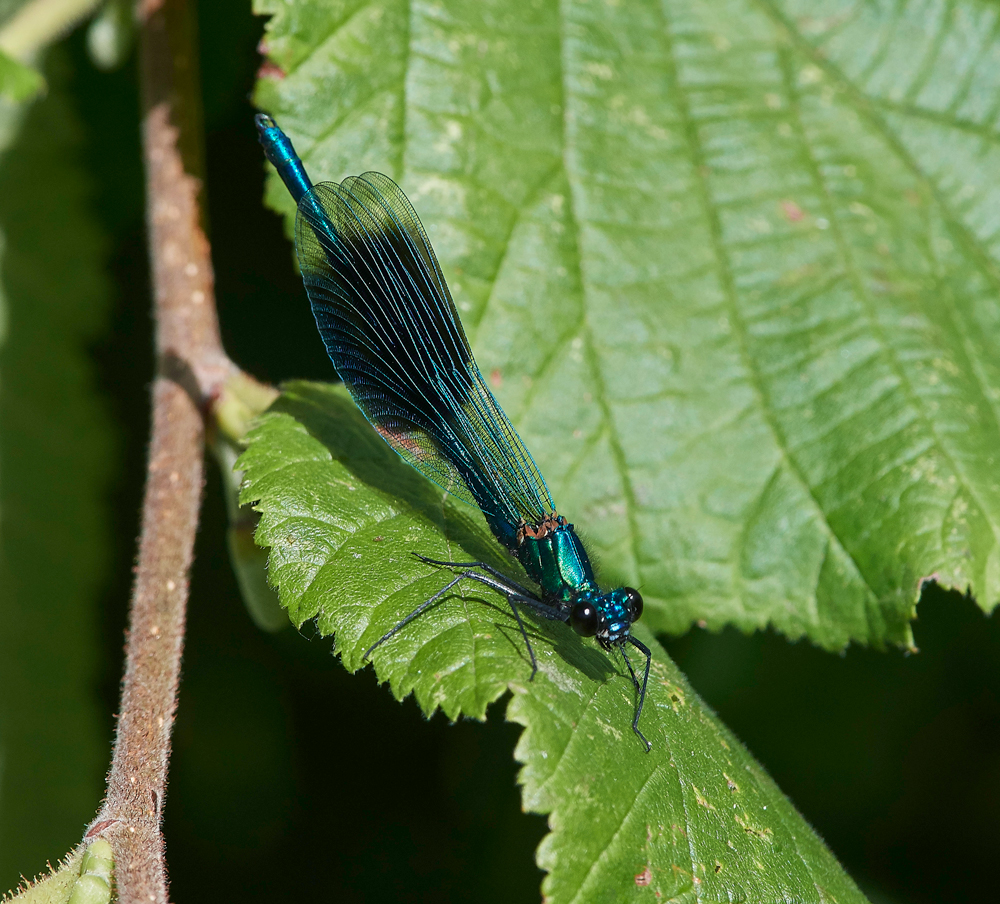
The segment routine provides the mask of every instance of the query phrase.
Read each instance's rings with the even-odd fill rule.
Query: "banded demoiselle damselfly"
[[[387,443],[410,465],[453,495],[480,509],[498,542],[517,560],[540,590],[538,595],[484,562],[443,562],[419,556],[427,564],[463,570],[365,651],[366,658],[464,579],[477,581],[505,596],[520,629],[535,675],[538,665],[520,611],[524,606],[543,618],[568,622],[579,635],[595,638],[604,650],[620,649],[638,696],[631,727],[649,751],[652,747],[638,728],[652,659],[649,649],[629,632],[642,613],[643,601],[637,590],[627,587],[601,592],[586,551],[572,524],[557,513],[545,483],[526,447],[487,387],[478,368],[434,252],[414,210],[400,188],[387,176],[371,172],[336,183],[312,184],[288,137],[264,114],[255,117],[260,143],[297,204],[296,254],[317,326],[335,369],[363,413]],[[626,653],[628,643],[646,658],[641,683]]]

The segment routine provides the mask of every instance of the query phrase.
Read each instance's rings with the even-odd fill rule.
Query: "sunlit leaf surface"
[[[694,621],[752,629],[767,625],[835,649],[850,641],[911,644],[909,622],[922,578],[972,591],[986,611],[1000,598],[1000,393],[1000,218],[996,114],[1000,101],[1000,12],[994,4],[961,0],[951,4],[692,0],[539,3],[469,0],[355,3],[257,0],[258,11],[272,14],[257,101],[290,133],[317,181],[376,168],[400,180],[430,231],[483,370],[536,458],[559,505],[599,552],[607,582],[637,585],[647,599],[647,624],[658,630],[682,631]],[[290,211],[283,189],[272,179],[270,202]]]
[[[519,630],[503,599],[476,585],[458,588],[375,652],[376,671],[399,699],[413,692],[427,715],[440,707],[452,720],[462,715],[482,718],[488,705],[510,689],[509,718],[526,726],[517,749],[526,808],[550,815],[551,832],[539,850],[539,864],[549,872],[543,889],[551,902],[634,900],[637,892],[675,900],[845,902],[865,900],[823,844],[739,742],[717,721],[646,629],[639,634],[655,651],[642,727],[654,747],[648,755],[629,727],[636,698],[624,665],[560,623],[528,622],[540,669],[534,681]],[[417,560],[413,553],[451,560],[488,559],[509,572],[513,568],[472,509],[452,500],[402,462],[370,428],[341,386],[292,383],[249,437],[250,447],[237,464],[246,474],[243,502],[255,502],[261,517],[256,539],[270,549],[270,576],[296,625],[314,618],[322,634],[334,634],[337,652],[350,670],[364,667],[363,651],[444,584],[451,574]]]

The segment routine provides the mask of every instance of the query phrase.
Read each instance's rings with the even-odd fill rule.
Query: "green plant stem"
[[[92,13],[100,4],[100,0],[30,0],[15,13],[0,29],[0,49],[16,60],[23,62],[31,60],[38,52],[68,31],[81,20]]]
[[[201,216],[201,132],[195,45],[187,0],[152,0],[140,6],[143,137],[147,193],[147,218],[154,299],[158,369],[152,392],[153,418],[139,550],[132,595],[120,711],[106,798],[86,837],[104,836],[113,846],[118,901],[167,904],[167,878],[160,826],[183,642],[189,577],[204,477],[205,413],[223,385],[237,370],[222,350],[215,307],[210,251]]]

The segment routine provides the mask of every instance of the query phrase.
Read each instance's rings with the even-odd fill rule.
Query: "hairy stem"
[[[215,308],[210,252],[201,214],[201,125],[193,30],[186,0],[146,0],[140,6],[143,147],[146,171],[147,223],[153,287],[158,369],[152,392],[153,417],[139,551],[130,609],[125,671],[112,764],[105,802],[86,837],[104,836],[113,846],[119,902],[167,904],[167,880],[160,827],[184,633],[188,583],[204,477],[205,411],[236,369],[222,351]]]

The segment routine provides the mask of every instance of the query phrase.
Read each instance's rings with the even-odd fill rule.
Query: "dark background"
[[[423,719],[412,699],[398,705],[368,670],[351,678],[331,654],[331,642],[286,630],[271,636],[254,629],[243,608],[224,550],[225,515],[218,474],[209,479],[193,580],[190,621],[165,823],[172,898],[183,902],[281,900],[509,902],[537,900],[540,878],[532,853],[546,830],[543,817],[521,814],[512,751],[519,729],[502,721],[503,704],[493,708],[488,724]],[[993,899],[996,885],[988,868],[1000,845],[1000,677],[1000,626],[967,599],[930,588],[921,602],[915,632],[919,655],[852,648],[840,657],[769,634],[693,632],[666,645],[701,694],[760,759],[874,901],[943,902]],[[208,208],[224,346],[239,365],[263,380],[334,377],[313,326],[279,219],[261,206],[264,168],[249,104],[263,22],[251,17],[243,0],[200,3],[206,132]],[[87,129],[86,161],[96,182],[98,215],[112,243],[109,264],[117,290],[112,331],[94,352],[102,387],[120,424],[124,460],[114,492],[116,559],[105,599],[106,668],[102,687],[109,739],[121,670],[121,643],[141,497],[152,364],[135,60],[114,74],[99,73],[89,64],[80,33],[69,39],[73,98]]]

